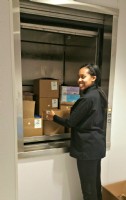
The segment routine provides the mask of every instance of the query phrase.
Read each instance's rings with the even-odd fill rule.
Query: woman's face
[[[84,90],[89,87],[93,85],[96,79],[96,76],[91,76],[89,73],[89,69],[85,67],[84,67],[80,69],[79,72],[79,77],[78,82],[80,90]]]

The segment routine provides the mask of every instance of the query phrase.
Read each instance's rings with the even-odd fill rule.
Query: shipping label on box
[[[51,90],[58,90],[58,86],[57,81],[51,81]]]
[[[42,128],[42,119],[41,118],[38,118],[34,119],[34,128]]]
[[[58,99],[52,99],[52,108],[57,108],[58,106]]]

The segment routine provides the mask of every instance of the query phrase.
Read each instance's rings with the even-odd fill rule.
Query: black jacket
[[[106,148],[106,136],[104,128],[105,112],[104,103],[102,98],[100,94],[95,85],[92,86],[83,91],[82,95],[76,102],[72,107],[69,119],[64,119],[55,115],[54,116],[53,120],[58,123],[62,125],[67,127],[71,127],[71,140],[70,151],[70,155],[78,159],[89,160],[100,159],[104,157],[105,156]]]

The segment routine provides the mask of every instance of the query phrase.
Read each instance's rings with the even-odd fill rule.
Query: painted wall
[[[80,187],[79,178],[77,172],[75,159],[71,158],[68,154],[58,154],[60,155],[46,156],[23,160],[19,160],[18,170],[19,180],[19,200],[41,200],[39,199],[46,200],[83,200]]]
[[[19,185],[19,200],[37,200],[41,199],[46,200],[76,200],[74,199],[82,200],[81,192],[79,182],[78,175],[76,169],[76,165],[75,160],[69,157],[68,154],[60,154],[62,155],[49,156],[28,160],[20,160],[18,165]],[[107,156],[103,159],[102,164],[102,180],[103,184],[111,183],[112,182],[126,179],[126,155],[125,157],[126,149],[126,135],[125,131],[126,111],[126,97],[125,93],[126,81],[125,75],[126,73],[126,69],[125,65],[126,61],[126,54],[125,56],[126,48],[126,42],[125,38],[126,34],[126,28],[124,20],[126,17],[126,0],[115,0],[111,1],[103,0],[102,1],[98,0],[83,0],[83,2],[93,3],[94,4],[119,8],[120,11],[119,18],[118,30],[117,45],[116,66],[114,88],[113,107],[112,123],[111,134],[111,147],[109,151],[107,151]]]
[[[103,161],[103,170],[102,174],[103,178],[103,182],[107,183],[126,179],[126,159],[125,155],[126,149],[126,142],[125,144],[126,138],[125,129],[125,125],[126,115],[125,117],[126,108],[125,104],[126,100],[125,89],[126,83],[125,76],[126,72],[125,63],[126,42],[125,38],[126,32],[126,28],[124,25],[124,20],[126,16],[126,11],[125,13],[126,5],[126,0],[122,0],[118,2],[119,10],[120,10],[119,17],[118,27],[117,44],[116,67],[115,74],[114,90],[113,107],[112,121],[111,140],[111,148],[107,155],[107,156]]]
[[[16,120],[15,109],[15,102],[14,79],[15,81],[14,72],[14,67],[13,46],[12,23],[12,16],[11,1],[5,0],[1,0],[0,3],[0,199],[3,200],[16,200],[17,198],[17,138],[16,125],[15,118]]]

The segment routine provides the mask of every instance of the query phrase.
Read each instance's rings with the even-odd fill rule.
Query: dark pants
[[[77,160],[77,165],[80,178],[81,186],[83,194],[84,200],[102,200],[101,187],[101,176],[100,178],[101,170],[101,160]]]

